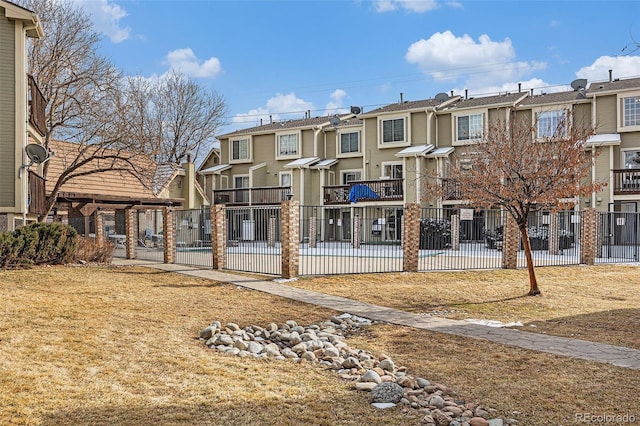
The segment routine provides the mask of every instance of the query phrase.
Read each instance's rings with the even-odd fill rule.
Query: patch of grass
[[[339,276],[307,277],[286,284],[416,313],[425,313],[457,319],[477,318],[513,322],[520,321],[526,324],[524,330],[551,334],[625,346],[640,349],[640,335],[637,331],[640,320],[640,277],[638,267],[626,265],[603,265],[599,266],[546,267],[535,270],[543,296],[530,297],[525,295],[528,289],[528,275],[526,270],[512,270],[371,274]]]
[[[0,271],[0,424],[149,425],[235,424],[250,425],[280,424],[287,425],[405,425],[419,424],[419,419],[403,414],[401,407],[381,412],[370,407],[367,394],[353,391],[351,385],[316,365],[241,358],[223,355],[209,349],[196,338],[200,330],[214,320],[261,325],[293,319],[304,325],[326,319],[336,312],[210,281],[144,268],[87,267],[48,267],[22,271]],[[412,373],[452,387],[463,398],[499,409],[502,415],[518,419],[522,425],[574,424],[574,412],[640,415],[637,388],[640,372],[528,351],[477,340],[388,325],[377,325],[347,341],[351,346],[388,354]]]

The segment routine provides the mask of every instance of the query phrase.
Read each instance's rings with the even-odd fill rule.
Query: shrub
[[[11,231],[0,234],[0,268],[12,268],[27,267],[32,265],[51,264],[63,264],[72,261],[75,253],[78,234],[75,229],[67,225],[59,223],[34,223]]]
[[[101,245],[96,239],[83,237],[79,236],[75,257],[75,261],[80,262],[80,261],[100,263],[111,263],[114,247],[114,242],[103,242]]]

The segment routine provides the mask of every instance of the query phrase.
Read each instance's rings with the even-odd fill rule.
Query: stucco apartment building
[[[36,220],[43,206],[44,196],[44,180],[39,176],[37,164],[27,167],[31,163],[24,148],[30,143],[41,144],[44,136],[45,128],[45,101],[34,80],[27,73],[27,44],[29,38],[39,38],[43,36],[41,25],[36,13],[4,0],[0,0],[0,81],[0,231],[12,230],[19,226]]]
[[[472,97],[451,93],[440,93],[430,99],[414,101],[404,100],[367,112],[352,107],[352,113],[321,117],[310,117],[308,113],[301,119],[269,123],[220,135],[219,164],[202,164],[208,175],[204,190],[213,203],[231,206],[274,205],[289,196],[307,206],[323,206],[324,218],[347,219],[361,207],[373,207],[386,210],[380,217],[400,217],[402,204],[419,203],[424,207],[465,206],[458,188],[447,188],[448,161],[456,150],[479,141],[491,121],[525,118],[538,125],[538,134],[531,137],[544,137],[561,120],[571,116],[572,125],[593,125],[596,134],[587,141],[587,149],[598,148],[600,152],[592,171],[592,178],[609,182],[602,191],[577,201],[577,208],[593,207],[600,211],[639,211],[640,193],[640,78],[614,79],[611,71],[606,81],[589,83],[585,80],[575,80],[572,84],[573,90],[535,95],[530,89],[490,96]],[[423,180],[434,173],[444,178],[445,197],[435,198],[427,193]]]

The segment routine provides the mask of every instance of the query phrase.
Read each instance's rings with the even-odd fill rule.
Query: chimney
[[[260,118],[260,126],[264,125],[263,124],[263,120],[264,119]]]
[[[453,97],[454,96],[454,92],[452,89],[450,92],[450,96]]]
[[[518,93],[521,93],[521,83],[518,83]]]
[[[609,70],[609,82],[612,82],[613,81],[612,76],[612,71],[614,70],[610,69]]]
[[[403,94],[404,93],[400,92],[400,102],[402,105],[403,101]]]
[[[307,118],[311,118],[310,112],[312,111],[308,110],[307,111]]]
[[[468,99],[468,89],[465,89],[465,100]]]
[[[269,115],[270,123],[271,125],[273,123],[272,116],[273,115]]]
[[[534,89],[532,89],[534,88],[530,89],[530,95],[533,96],[534,96]]]

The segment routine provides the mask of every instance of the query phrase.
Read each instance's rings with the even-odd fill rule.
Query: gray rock
[[[234,342],[234,346],[242,351],[246,351],[248,348],[248,343],[243,340],[237,340]]]
[[[334,347],[329,347],[324,350],[324,356],[334,358],[339,356],[340,354],[338,349]]]
[[[264,347],[264,352],[268,355],[266,356],[272,357],[281,356],[280,349],[275,343],[270,343]]]
[[[219,334],[215,341],[215,344],[218,345],[232,346],[234,343],[232,337],[226,334]]]
[[[371,394],[371,398],[372,402],[391,403],[397,403],[403,398],[404,394],[403,388],[395,383],[391,382],[385,382],[377,385],[372,389]]]
[[[387,358],[387,359],[382,360],[379,365],[379,369],[380,368],[387,371],[392,372],[395,370],[395,365],[392,360]]]
[[[430,381],[423,378],[417,378],[416,380],[418,385],[420,388],[424,388],[431,385],[431,383]]]
[[[211,325],[202,330],[200,333],[200,338],[207,340],[210,339],[217,330],[217,326]]]
[[[356,382],[355,385],[356,390],[363,391],[371,391],[377,384],[373,382]]]
[[[291,332],[288,339],[291,344],[295,346],[296,345],[302,342],[302,340],[297,332],[293,331],[295,332]]]
[[[360,367],[360,363],[359,362],[356,358],[352,357],[348,357],[342,364],[342,367],[345,368],[358,368]]]
[[[264,346],[259,343],[252,341],[248,343],[247,351],[252,354],[260,354],[263,350]]]
[[[308,351],[306,352],[305,352],[301,355],[301,359],[303,359],[309,361],[315,361],[316,359],[314,352]]]
[[[491,419],[488,421],[489,425],[490,426],[503,426],[503,422],[502,419],[498,418],[493,418],[495,419]]]
[[[439,409],[443,408],[445,403],[444,399],[441,396],[437,395],[433,395],[429,400],[429,405],[435,407]]]
[[[452,420],[450,416],[443,412],[437,409],[433,411],[432,412],[432,416],[437,426],[449,426]]]
[[[379,374],[372,370],[367,370],[361,377],[361,381],[364,382],[372,382],[377,384],[381,383],[381,379],[379,375]]]
[[[289,348],[284,348],[281,350],[281,354],[286,358],[290,359],[294,359],[298,358],[298,354],[297,354]]]
[[[226,328],[227,328],[233,331],[239,330],[240,328],[237,324],[233,323],[228,323],[227,325],[226,323]]]
[[[299,355],[307,351],[307,345],[304,343],[299,343],[291,348],[292,350],[293,351]]]

